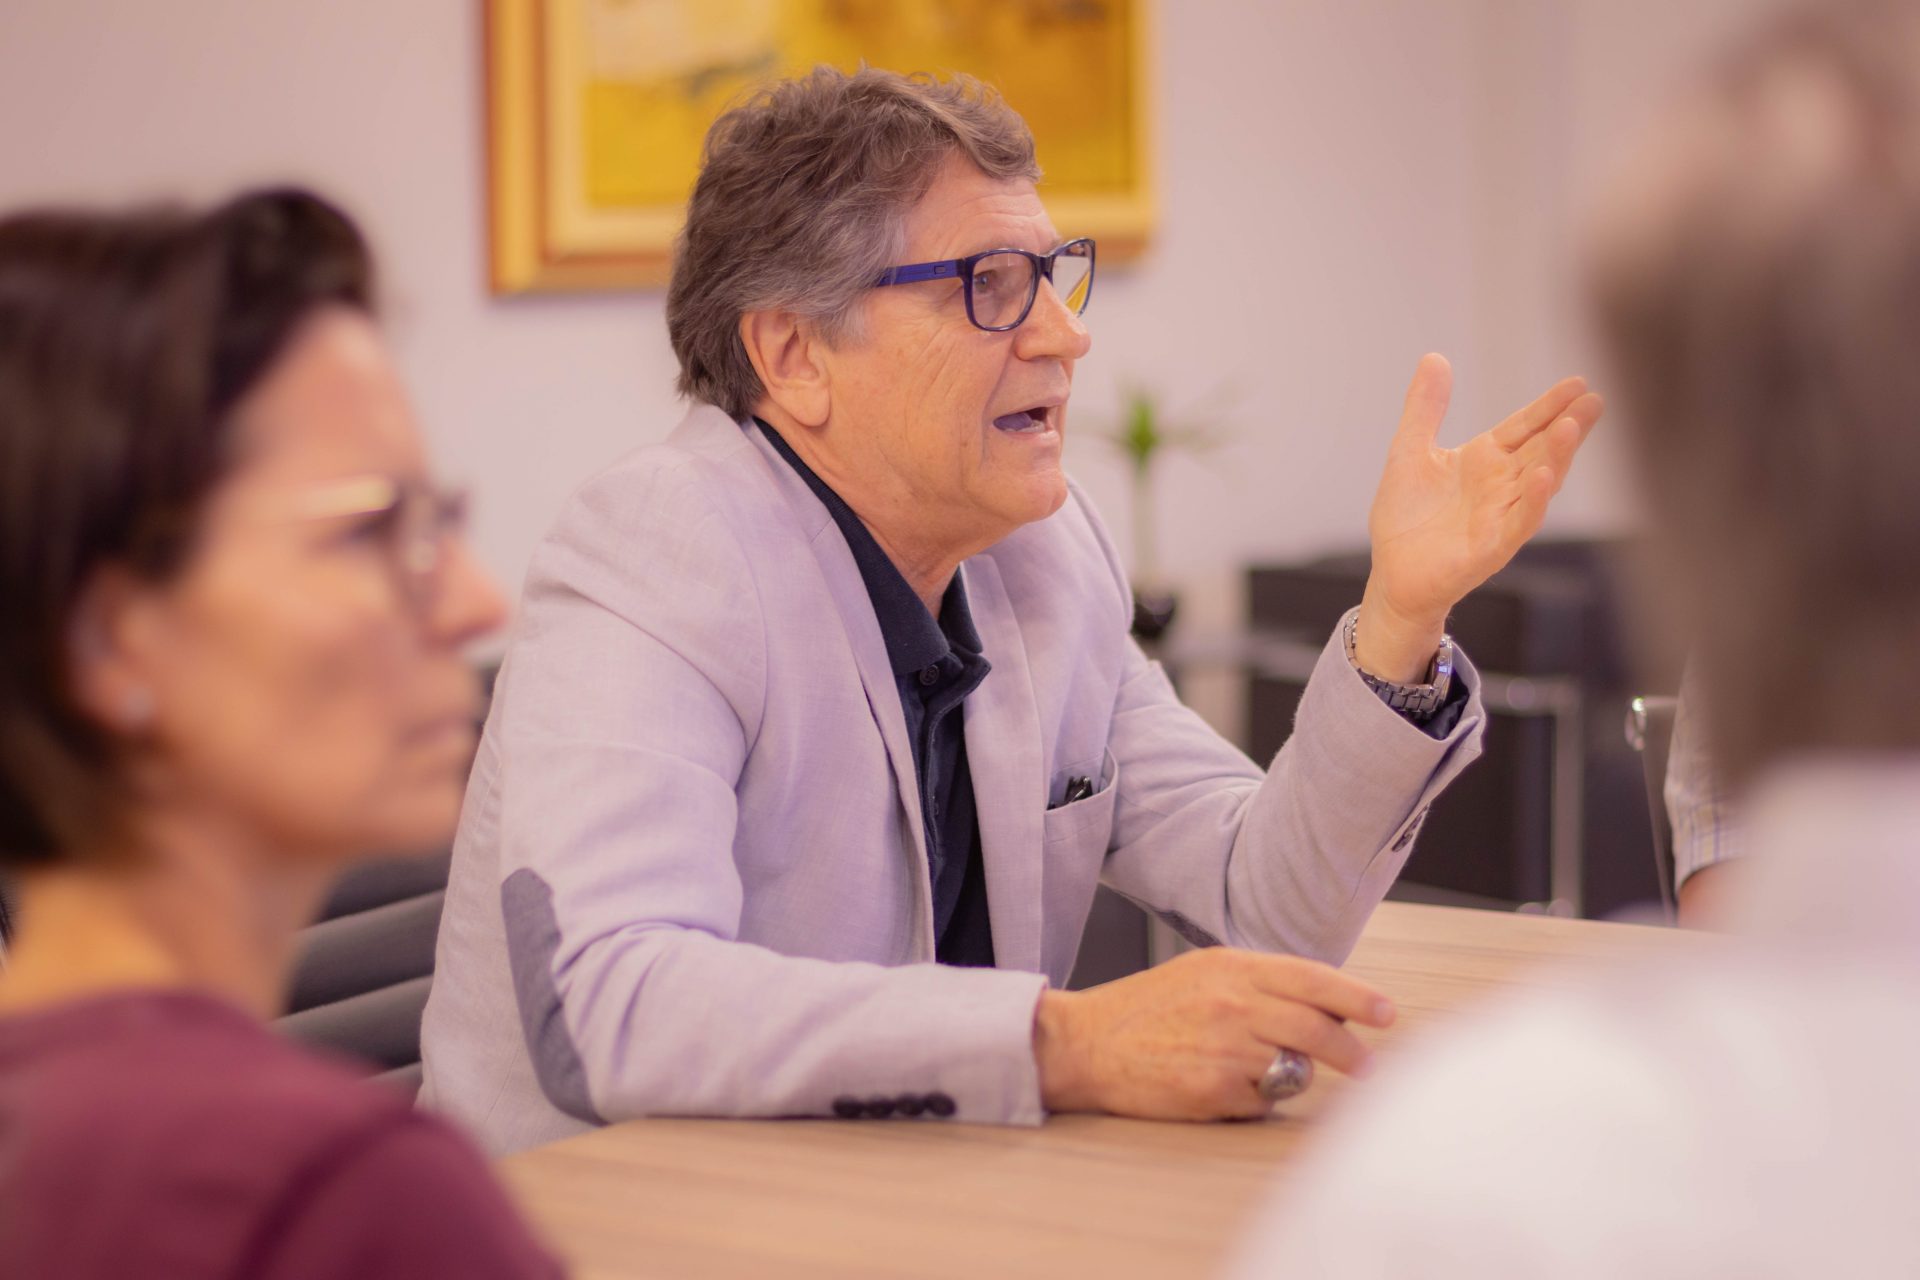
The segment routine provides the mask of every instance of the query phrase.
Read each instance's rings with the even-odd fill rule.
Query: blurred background
[[[1761,0],[1163,0],[1149,7],[1143,57],[1156,212],[1144,251],[1126,266],[1103,266],[1090,315],[1095,347],[1077,373],[1067,459],[1126,545],[1135,516],[1127,460],[1103,435],[1120,427],[1129,391],[1146,392],[1167,424],[1205,428],[1216,447],[1161,458],[1152,476],[1158,567],[1181,601],[1166,653],[1202,712],[1258,752],[1285,735],[1287,658],[1248,640],[1311,637],[1319,606],[1286,574],[1365,547],[1365,514],[1408,375],[1424,350],[1450,356],[1458,382],[1446,443],[1474,434],[1570,371],[1606,384],[1582,327],[1577,249],[1582,211],[1640,125],[1717,40],[1756,17]],[[478,551],[510,589],[570,489],[627,448],[664,437],[680,417],[659,289],[496,296],[489,286],[485,7],[476,0],[0,0],[0,205],[223,194],[241,185],[297,180],[336,197],[364,223],[381,257],[390,330],[444,472],[474,488]],[[1480,872],[1434,869],[1427,878],[1447,891],[1510,902],[1554,899],[1592,914],[1649,896],[1650,869],[1613,885],[1594,866],[1641,867],[1648,817],[1635,761],[1618,759],[1621,706],[1636,679],[1600,664],[1587,630],[1599,605],[1564,599],[1565,578],[1542,605],[1524,593],[1462,642],[1519,678],[1511,761],[1488,760],[1485,810],[1458,815],[1459,844],[1502,851]],[[1631,534],[1635,513],[1604,424],[1553,509],[1547,534],[1578,549]],[[1542,712],[1563,677],[1579,707],[1572,729]],[[1445,824],[1437,811],[1421,853],[1446,854]],[[1572,856],[1585,890],[1551,877]]]

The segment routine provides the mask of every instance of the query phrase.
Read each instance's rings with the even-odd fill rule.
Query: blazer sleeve
[[[750,567],[733,530],[689,476],[667,474],[648,485],[585,491],[531,565],[522,623],[503,683],[505,700],[488,732],[501,734],[500,888],[518,1009],[543,1092],[564,1111],[592,1122],[644,1115],[831,1115],[855,1102],[947,1096],[960,1120],[1036,1124],[1043,1116],[1031,1046],[1033,1012],[1046,980],[1035,974],[917,964],[899,967],[790,957],[737,939],[745,887],[732,857],[738,780],[757,733],[765,695],[766,632]]]
[[[1449,735],[1437,740],[1386,706],[1351,667],[1337,625],[1308,680],[1290,737],[1264,772],[1180,701],[1161,667],[1128,638],[1109,738],[1117,776],[1114,832],[1102,879],[1148,909],[1196,945],[1229,944],[1342,963],[1404,864],[1432,800],[1479,754],[1485,719],[1477,675],[1463,653],[1456,653],[1455,679],[1466,682],[1470,698]],[[1124,574],[1096,514],[1087,508],[1121,593],[1127,592]]]

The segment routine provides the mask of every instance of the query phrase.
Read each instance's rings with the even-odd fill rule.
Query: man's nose
[[[1066,360],[1076,360],[1086,355],[1091,345],[1091,335],[1081,318],[1068,307],[1047,278],[1040,281],[1031,311],[1016,333],[1016,353],[1023,359],[1056,358]]]

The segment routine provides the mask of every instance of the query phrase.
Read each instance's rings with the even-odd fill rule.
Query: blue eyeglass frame
[[[1027,318],[1036,299],[1039,281],[1043,275],[1052,284],[1055,259],[1080,246],[1085,246],[1088,275],[1085,298],[1073,314],[1082,315],[1090,304],[1094,278],[1097,273],[1097,247],[1093,237],[1081,237],[1064,243],[1044,255],[1009,247],[991,249],[961,258],[904,265],[888,269],[875,281],[873,288],[954,278],[962,280],[968,320],[977,328],[987,332],[1007,332],[1020,326]],[[1026,259],[1032,267],[1027,298],[1017,318],[1005,325],[991,326],[980,323],[974,312],[973,287],[973,269],[982,260],[1000,254],[1012,254]]]

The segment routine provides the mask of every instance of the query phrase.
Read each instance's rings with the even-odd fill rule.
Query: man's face
[[[969,554],[1060,508],[1068,492],[1060,461],[1074,362],[1090,349],[1089,333],[1044,279],[1026,321],[1010,332],[985,332],[969,322],[961,280],[946,279],[872,289],[864,304],[861,325],[824,356],[830,376],[829,428],[819,437],[827,479],[871,525],[911,513],[913,541]],[[951,158],[906,220],[906,248],[899,265],[958,258],[996,248],[1019,248],[1044,255],[1060,242],[1031,181],[989,179],[962,156]]]

